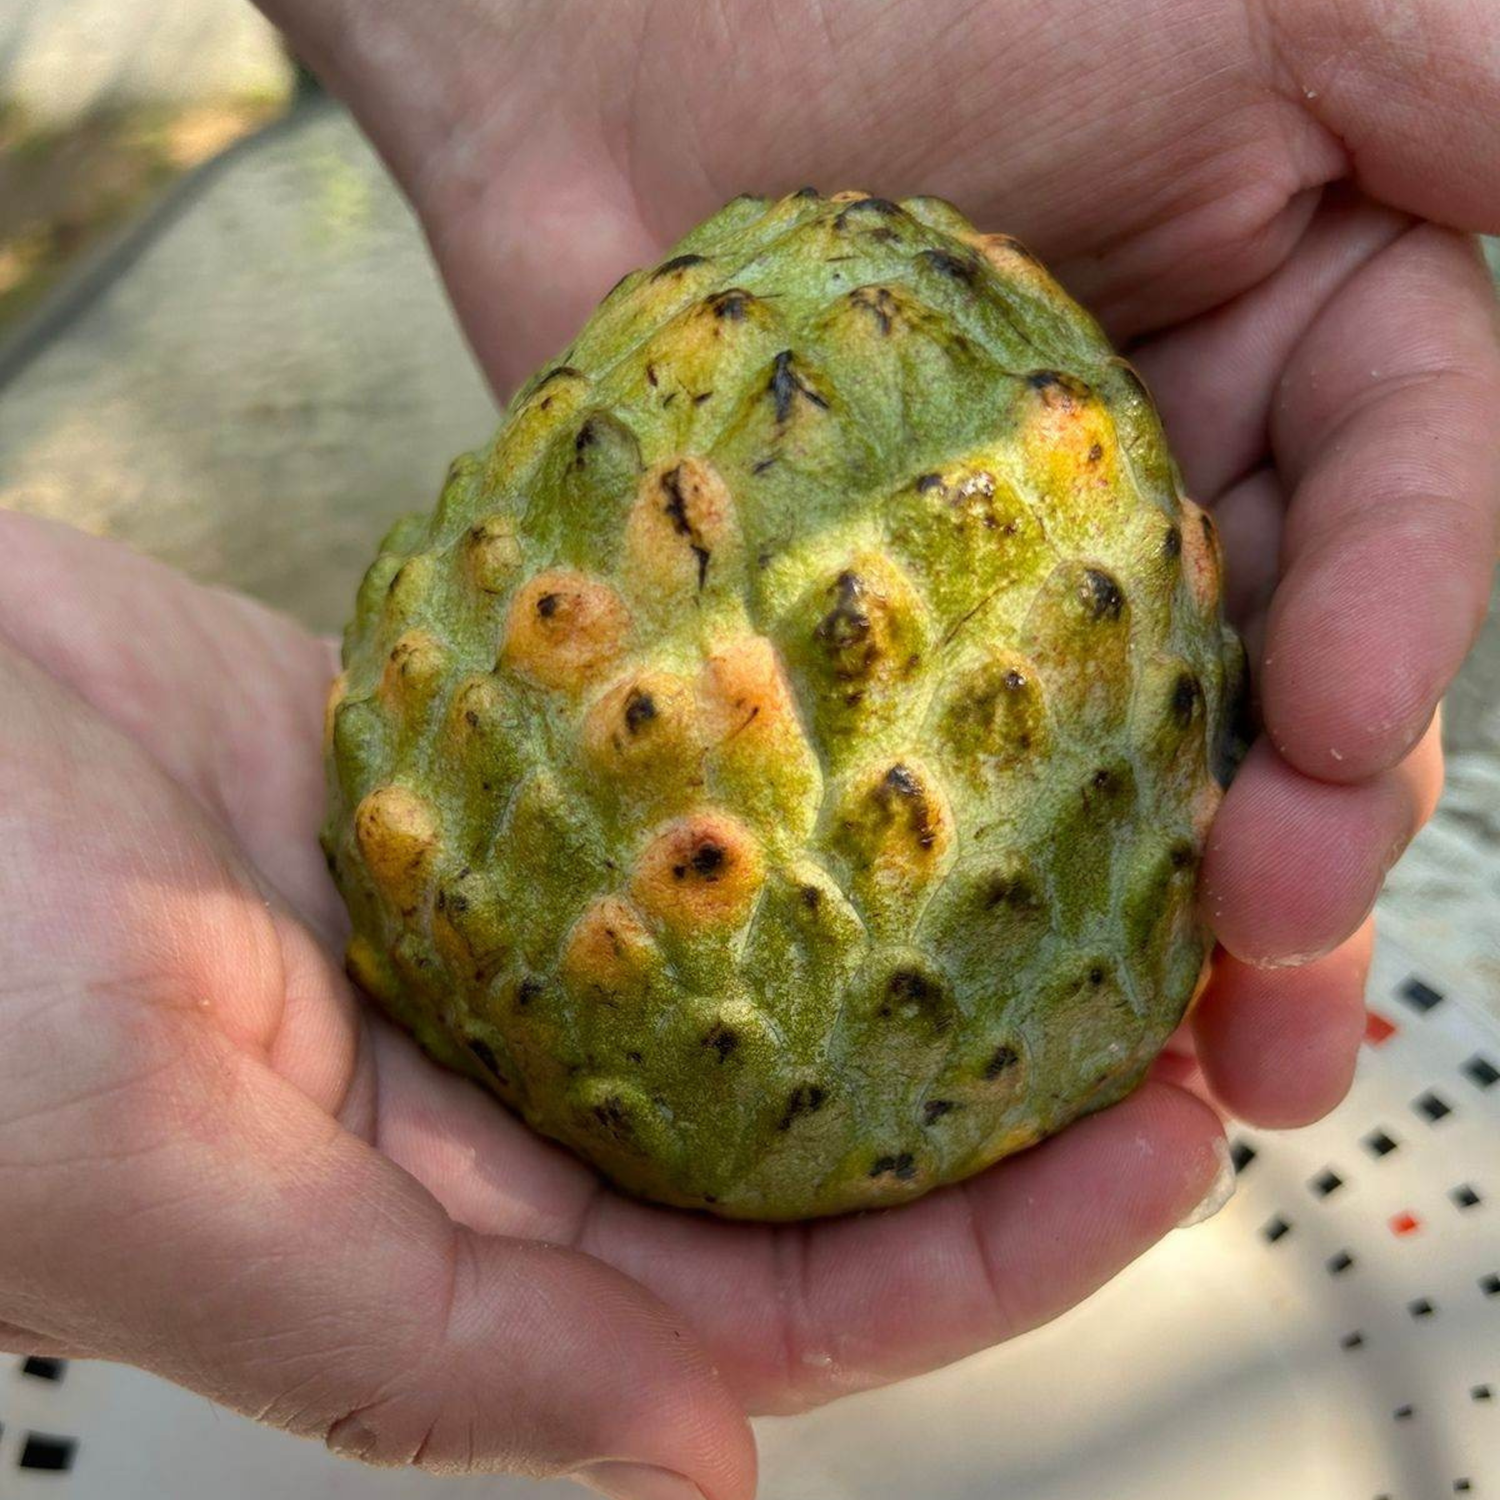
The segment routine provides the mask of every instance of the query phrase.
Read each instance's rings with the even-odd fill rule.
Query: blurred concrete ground
[[[316,99],[180,183],[112,254],[81,271],[0,349],[0,504],[120,538],[205,580],[245,589],[324,631],[340,627],[355,584],[384,525],[400,511],[428,507],[451,456],[487,438],[496,410],[451,317],[419,233],[376,158],[335,105]]]
[[[338,628],[376,539],[394,515],[430,504],[450,456],[486,439],[495,407],[458,333],[415,225],[374,157],[337,106],[315,98],[179,183],[121,243],[70,275],[37,316],[0,339],[0,504],[127,540],[202,579],[246,590],[324,631]],[[1500,595],[1495,593],[1485,634],[1445,706],[1451,782],[1438,817],[1394,875],[1381,912],[1500,1009]]]
[[[113,110],[134,105],[198,105],[250,98],[282,98],[290,91],[294,69],[273,27],[244,0],[0,0],[0,106],[41,128],[57,130]]]
[[[31,308],[72,265],[174,179],[281,112],[293,97],[299,73],[277,34],[244,0],[0,0],[0,326]]]

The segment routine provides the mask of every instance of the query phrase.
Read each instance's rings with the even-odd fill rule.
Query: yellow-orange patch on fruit
[[[649,604],[662,594],[677,595],[702,592],[740,551],[739,531],[731,496],[721,477],[707,461],[689,455],[648,470],[627,521],[625,539],[625,567],[631,590],[640,601]]]
[[[704,811],[675,821],[657,834],[643,853],[632,881],[632,892],[639,908],[669,929],[682,935],[736,927],[746,918],[764,877],[763,857],[754,838],[739,821],[717,811]]]
[[[660,966],[660,953],[634,906],[616,894],[594,900],[575,924],[563,949],[560,969],[563,979],[575,990],[613,1000],[638,995],[653,970]]]
[[[790,688],[774,645],[763,636],[750,636],[734,641],[709,657],[703,669],[701,691],[710,742],[720,748],[731,746],[748,751],[755,747],[770,747],[789,734],[801,735]]]
[[[1028,410],[1021,432],[1028,473],[1054,502],[1064,502],[1083,493],[1096,504],[1105,501],[1119,474],[1119,444],[1110,416],[1095,392],[1074,376],[1042,370],[1027,377]]]
[[[1217,530],[1209,514],[1184,497],[1181,501],[1182,516],[1180,523],[1181,545],[1181,564],[1183,577],[1197,606],[1206,612],[1217,608],[1221,585],[1221,559]]]
[[[517,593],[510,607],[502,656],[504,663],[546,687],[574,691],[607,674],[622,654],[631,618],[625,604],[610,586],[580,573],[554,569],[531,578]]]
[[[425,886],[438,843],[438,824],[435,812],[426,801],[406,787],[394,784],[372,790],[360,803],[355,813],[355,830],[359,848],[374,881],[388,901],[402,911],[409,910],[417,903]]]
[[[665,773],[687,782],[698,778],[696,708],[689,684],[681,678],[666,672],[645,672],[616,683],[591,706],[584,720],[582,740],[584,753],[590,763],[609,775],[645,774],[655,780]]]
[[[1059,285],[1045,268],[1018,239],[1004,234],[975,234],[967,240],[1004,282],[1025,285],[1060,306],[1065,305],[1065,295]]]

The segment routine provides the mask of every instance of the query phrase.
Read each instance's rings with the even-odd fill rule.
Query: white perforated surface
[[[1288,1134],[1235,1133],[1242,1178],[1234,1202],[1211,1224],[1174,1235],[1088,1303],[1046,1329],[940,1373],[801,1417],[760,1422],[765,1500],[993,1500],[1159,1500],[1165,1496],[1211,1496],[1218,1500],[1435,1500],[1455,1493],[1500,1496],[1500,1026],[1441,969],[1383,935],[1370,991],[1377,1020],[1351,1098],[1322,1125]],[[27,1374],[17,1362],[0,1368],[0,1493],[4,1500],[163,1500],[427,1496],[464,1492],[520,1500],[560,1495],[559,1487],[496,1479],[441,1481],[410,1474],[366,1471],[129,1370],[82,1363]],[[67,1470],[23,1467],[29,1459],[67,1459]]]

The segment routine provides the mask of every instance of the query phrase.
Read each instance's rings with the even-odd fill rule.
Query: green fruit
[[[741,197],[609,294],[569,351],[518,392],[490,449],[454,464],[435,512],[394,529],[363,583],[330,708],[327,855],[353,917],[350,973],[437,1058],[467,1073],[632,1193],[737,1217],[786,1219],[899,1202],[966,1175],[1129,1093],[1185,1012],[1210,947],[1195,908],[1196,865],[1236,747],[1243,653],[1221,618],[1219,548],[1210,518],[1184,498],[1149,397],[1094,323],[1014,240],[979,234],[948,204],[802,192],[779,202]]]

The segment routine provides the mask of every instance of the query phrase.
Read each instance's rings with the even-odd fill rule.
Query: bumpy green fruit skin
[[[980,235],[947,203],[803,192],[776,202],[741,197],[690,234],[662,263],[619,282],[563,357],[518,392],[490,449],[454,463],[434,513],[396,525],[363,582],[329,709],[327,857],[353,918],[349,971],[423,1045],[636,1195],[735,1217],[789,1219],[898,1203],[979,1169],[1132,1090],[1191,1002],[1210,944],[1194,908],[1197,859],[1236,751],[1243,654],[1221,617],[1219,548],[1210,518],[1185,499],[1148,395],[1093,322],[1013,239]]]

